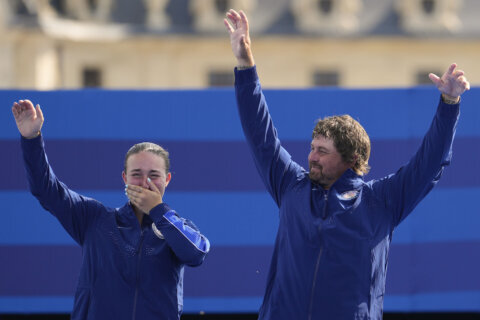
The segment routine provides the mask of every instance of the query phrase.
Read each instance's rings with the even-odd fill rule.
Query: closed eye
[[[326,149],[322,148],[315,149],[313,146],[311,149],[312,152],[317,152],[321,154],[327,154],[329,153]]]

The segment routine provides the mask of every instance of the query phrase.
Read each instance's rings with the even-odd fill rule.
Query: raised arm
[[[77,243],[83,244],[85,231],[89,220],[95,216],[95,209],[99,207],[96,201],[82,196],[68,189],[68,187],[58,180],[48,162],[47,156],[45,152],[43,139],[41,134],[41,129],[44,122],[44,117],[39,105],[35,108],[30,100],[20,100],[13,104],[12,111],[14,117],[19,131],[22,137],[21,144],[23,155],[30,191],[38,200],[42,206],[56,217],[67,231]]]
[[[235,10],[231,9],[226,14],[228,19],[224,19],[224,23],[230,35],[230,40],[233,53],[237,60],[237,67],[240,68],[253,67],[255,63],[254,62],[253,56],[251,48],[251,42],[249,34],[249,25],[247,17],[243,11],[236,12]]]
[[[252,152],[257,169],[267,189],[279,206],[282,196],[287,187],[303,172],[301,167],[293,161],[287,151],[282,147],[268,109],[266,101],[261,88],[253,58],[249,33],[249,24],[246,16],[241,10],[238,14],[235,10],[229,10],[226,15],[228,19],[223,20],[229,34],[233,53],[237,60],[237,67],[235,71],[235,90],[238,109],[243,130],[249,147]]]
[[[464,76],[464,72],[456,69],[456,64],[452,64],[444,74],[440,77],[430,73],[430,78],[438,88],[442,95],[436,113],[428,131],[425,135],[419,149],[409,162],[395,173],[377,183],[376,186],[385,200],[393,215],[393,226],[397,225],[404,219],[438,182],[443,172],[444,168],[450,164],[452,156],[452,146],[460,111],[459,110],[460,95],[469,89],[470,85]]]

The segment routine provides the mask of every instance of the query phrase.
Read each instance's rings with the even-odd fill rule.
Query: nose
[[[142,184],[141,186],[145,188],[148,188],[148,181],[147,183],[148,176],[144,176],[142,179]]]

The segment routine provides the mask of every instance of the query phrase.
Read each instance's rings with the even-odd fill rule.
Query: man
[[[394,228],[406,217],[437,182],[445,166],[450,163],[452,142],[459,113],[459,96],[470,87],[462,72],[456,69],[453,63],[441,78],[431,74],[430,78],[441,92],[441,99],[434,120],[419,149],[410,162],[395,173],[380,180],[364,181],[363,175],[367,173],[370,150],[370,141],[363,127],[349,116],[335,116],[318,121],[312,136],[311,149],[308,159],[310,171],[306,171],[295,162],[281,145],[267,107],[258,78],[251,49],[248,20],[244,13],[229,10],[224,23],[230,35],[232,49],[237,61],[235,72],[235,89],[241,123],[255,162],[264,183],[280,209],[280,220],[263,303],[259,313],[259,319],[279,320],[286,319],[381,319],[382,315],[388,250]]]
[[[183,277],[184,265],[197,266],[202,263],[210,247],[209,242],[192,222],[182,218],[163,201],[164,192],[171,179],[168,154],[162,147],[152,143],[135,144],[126,155],[122,176],[126,185],[125,192],[130,201],[121,208],[109,208],[94,200],[78,194],[58,180],[48,162],[41,133],[44,117],[39,105],[35,108],[29,100],[21,100],[13,104],[12,110],[21,138],[21,144],[30,190],[44,208],[52,213],[77,243],[82,247],[83,259],[75,297],[72,319],[180,319],[183,307]]]

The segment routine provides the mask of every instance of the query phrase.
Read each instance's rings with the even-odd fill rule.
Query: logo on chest
[[[356,190],[349,190],[351,191],[347,191],[339,195],[339,199],[344,200],[350,200],[356,198],[358,194],[358,191]]]

